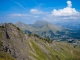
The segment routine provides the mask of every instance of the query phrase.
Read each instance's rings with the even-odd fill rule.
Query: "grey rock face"
[[[27,60],[27,53],[26,55],[23,49],[26,49],[27,50],[25,43],[26,38],[25,37],[25,36],[21,30],[17,27],[11,23],[7,23],[9,24],[5,23],[1,28],[0,26],[0,34],[1,32],[0,36],[1,34],[0,41],[4,43],[3,44],[1,50],[2,51],[6,52],[10,54],[15,58],[18,60]]]

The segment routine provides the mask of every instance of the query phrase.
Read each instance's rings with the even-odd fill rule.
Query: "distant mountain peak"
[[[47,24],[51,24],[49,22],[42,20],[38,20],[32,25],[35,27],[40,28]]]
[[[45,23],[49,23],[46,21],[42,20],[38,20],[33,24],[37,23],[41,23],[39,22]]]

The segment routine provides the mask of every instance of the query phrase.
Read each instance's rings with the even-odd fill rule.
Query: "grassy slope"
[[[32,36],[31,37],[30,36],[26,42],[27,45],[29,46],[30,52],[29,51],[30,60],[32,59],[37,60],[80,60],[80,51],[78,49],[74,48],[73,47],[73,46],[67,43],[55,42],[55,41],[51,43],[48,43],[44,41],[39,39]]]

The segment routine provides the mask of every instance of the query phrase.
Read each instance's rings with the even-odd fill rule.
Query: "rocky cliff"
[[[2,51],[6,52],[10,54],[15,58],[18,60],[27,60],[27,56],[22,49],[27,49],[24,42],[25,42],[26,39],[25,36],[20,29],[11,23],[6,24],[8,23],[6,23],[2,26],[0,26],[0,41],[2,42],[1,51]]]

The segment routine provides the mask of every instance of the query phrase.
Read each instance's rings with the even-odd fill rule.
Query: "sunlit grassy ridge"
[[[79,50],[75,48],[71,45],[65,42],[66,43],[62,42],[58,42],[54,41],[51,43],[45,42],[45,41],[33,36],[30,36],[27,41],[26,43],[29,47],[30,50],[29,55],[33,58],[31,59],[40,60],[80,60],[80,51]]]

